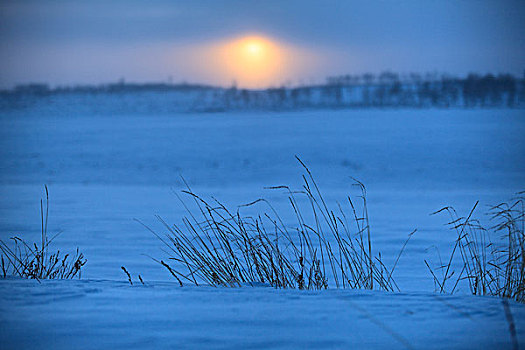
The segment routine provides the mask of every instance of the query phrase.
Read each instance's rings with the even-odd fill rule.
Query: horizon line
[[[470,77],[509,77],[515,80],[525,80],[525,69],[521,77],[512,73],[499,71],[498,73],[488,72],[482,73],[473,71],[461,74],[452,74],[444,72],[432,71],[421,72],[399,73],[392,70],[385,70],[378,73],[368,72],[364,73],[331,75],[326,76],[322,81],[301,82],[295,83],[289,82],[261,87],[248,87],[238,86],[235,79],[230,85],[224,85],[200,82],[194,82],[183,80],[176,82],[170,77],[165,80],[135,81],[123,78],[113,81],[94,83],[81,83],[55,84],[47,82],[37,81],[32,81],[15,83],[7,88],[0,88],[0,92],[4,93],[9,92],[15,92],[29,88],[34,88],[49,92],[59,92],[64,90],[87,89],[101,89],[115,87],[141,87],[145,88],[150,87],[185,87],[215,89],[229,89],[233,88],[241,90],[258,91],[262,91],[270,89],[310,87],[338,84],[347,85],[366,85],[380,83],[384,83],[383,79],[405,83],[409,81],[432,81],[448,79],[464,80]]]

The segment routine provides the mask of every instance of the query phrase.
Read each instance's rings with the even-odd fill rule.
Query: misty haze
[[[11,349],[442,349],[517,349],[525,346],[525,64],[525,7],[521,1],[265,1],[72,1],[1,1],[0,10],[0,348]]]

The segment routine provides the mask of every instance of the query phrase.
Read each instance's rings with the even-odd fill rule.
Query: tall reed
[[[16,276],[24,278],[37,279],[71,279],[76,276],[81,277],[81,269],[87,261],[77,247],[74,255],[66,254],[62,257],[59,250],[53,253],[49,253],[49,246],[60,233],[48,240],[49,195],[47,186],[45,186],[45,203],[42,198],[40,202],[41,230],[41,237],[40,246],[36,243],[31,244],[16,236],[11,238],[13,243],[12,247],[0,239],[0,261],[1,275],[4,279],[8,276]]]
[[[194,202],[196,210],[192,210],[182,198],[177,195],[188,214],[179,225],[170,225],[159,216],[157,218],[167,231],[163,236],[145,226],[163,242],[169,255],[169,264],[163,260],[159,261],[178,281],[197,285],[204,283],[216,286],[235,286],[265,283],[277,288],[325,289],[332,285],[337,288],[374,289],[390,291],[399,290],[393,278],[394,267],[388,270],[380,256],[373,256],[372,236],[368,214],[365,186],[356,180],[355,186],[360,189],[359,204],[347,196],[346,212],[339,203],[335,210],[329,208],[309,168],[297,157],[304,170],[302,188],[296,192],[287,186],[270,187],[269,189],[285,191],[296,225],[286,225],[278,211],[266,199],[262,198],[239,207],[234,212],[215,199],[209,201],[194,193],[189,186],[182,192]],[[262,207],[255,216],[241,214],[245,207]],[[306,205],[307,209],[301,207],[300,202]]]
[[[432,214],[447,212],[452,220],[447,225],[455,232],[457,237],[448,260],[440,265],[435,271],[430,267],[429,263],[425,261],[432,275],[438,291],[454,293],[461,281],[466,281],[472,294],[477,295],[490,295],[513,299],[519,302],[525,302],[525,236],[524,232],[525,222],[525,192],[520,192],[517,197],[509,202],[504,202],[490,208],[487,213],[492,223],[490,227],[486,228],[473,216],[479,202],[477,202],[466,217],[460,217],[452,207],[445,207]],[[453,266],[459,266],[460,270],[457,274]],[[437,269],[441,271],[439,278]]]

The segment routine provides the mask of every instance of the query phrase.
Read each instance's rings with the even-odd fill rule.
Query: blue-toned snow
[[[5,240],[16,234],[34,242],[40,235],[39,205],[44,183],[50,189],[50,232],[64,231],[54,244],[67,252],[80,247],[88,260],[81,281],[51,281],[40,284],[34,281],[0,280],[0,341],[7,348],[203,348],[435,348],[511,348],[511,342],[501,300],[494,298],[469,296],[465,285],[455,296],[437,295],[423,259],[437,262],[437,249],[445,257],[455,236],[443,226],[448,217],[428,215],[446,205],[453,205],[463,215],[480,199],[480,219],[487,205],[503,202],[525,188],[525,113],[521,110],[328,110],[293,112],[177,113],[151,113],[113,114],[86,112],[86,106],[63,113],[39,113],[38,108],[0,113],[0,238]],[[209,287],[177,287],[167,271],[147,257],[166,258],[159,240],[132,219],[136,218],[161,231],[153,216],[157,213],[171,223],[178,223],[185,212],[171,191],[183,189],[181,174],[198,194],[215,197],[234,208],[263,196],[287,210],[285,194],[263,188],[283,184],[300,187],[302,170],[294,156],[299,155],[312,171],[330,205],[344,201],[347,194],[358,195],[351,176],[366,184],[375,252],[381,251],[387,265],[392,263],[410,231],[417,229],[394,273],[402,293],[332,290],[317,292],[283,291],[265,288],[217,289]],[[525,307],[511,302],[521,346],[525,346]],[[127,286],[120,265],[145,278],[146,286]],[[291,210],[284,213],[286,222],[295,224]]]

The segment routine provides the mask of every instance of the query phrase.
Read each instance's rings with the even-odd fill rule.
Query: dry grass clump
[[[168,232],[162,236],[150,229],[167,247],[172,267],[164,261],[158,261],[182,284],[188,282],[195,285],[205,283],[215,286],[239,286],[244,284],[253,285],[259,283],[268,284],[276,288],[325,289],[331,285],[339,288],[376,289],[390,291],[399,290],[392,277],[395,266],[389,270],[383,263],[380,255],[373,256],[371,231],[368,216],[365,187],[361,182],[355,182],[361,192],[359,207],[349,196],[347,206],[348,216],[339,203],[336,210],[329,209],[309,169],[297,158],[306,172],[303,176],[303,188],[296,192],[285,185],[270,188],[285,190],[297,224],[290,227],[284,223],[276,209],[266,199],[259,199],[232,211],[215,199],[209,202],[188,189],[182,192],[190,197],[196,205],[194,212],[181,200],[188,213],[180,225],[169,225],[162,218],[157,217]],[[241,208],[263,205],[266,210],[254,216],[241,215]],[[301,198],[309,209],[301,209],[299,205]]]
[[[447,283],[453,283],[450,293],[454,292],[460,282],[466,280],[473,295],[489,295],[512,299],[521,302],[525,302],[525,235],[524,231],[525,221],[525,192],[521,192],[512,201],[499,204],[490,208],[487,213],[494,224],[487,229],[483,227],[473,215],[478,203],[475,204],[467,217],[460,217],[452,207],[445,207],[434,213],[448,212],[452,220],[447,224],[457,233],[457,238],[448,261],[440,264],[441,275],[439,278],[425,261],[434,279],[435,285],[440,292],[448,292]],[[456,275],[453,266],[459,251],[461,271]],[[500,240],[492,242],[493,238],[499,236]]]
[[[48,247],[51,243],[58,235],[57,233],[53,238],[49,239],[47,230],[49,209],[49,198],[47,186],[45,186],[46,197],[44,211],[44,201],[41,199],[41,239],[40,246],[36,243],[30,244],[18,237],[12,237],[13,244],[11,248],[5,241],[0,240],[0,267],[3,278],[10,276],[15,276],[32,279],[71,279],[78,275],[79,279],[81,275],[81,269],[86,262],[82,253],[77,249],[73,255],[67,254],[61,256],[60,250],[50,254]]]

